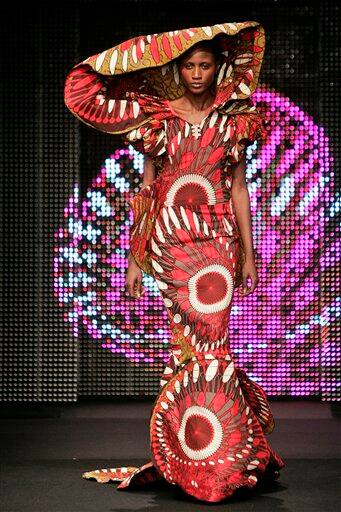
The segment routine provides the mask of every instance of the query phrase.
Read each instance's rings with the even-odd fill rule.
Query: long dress
[[[244,255],[240,234],[231,198],[232,175],[231,166],[239,161],[247,145],[267,136],[264,119],[247,97],[254,90],[258,75],[264,44],[262,27],[255,21],[240,24],[222,24],[200,30],[212,38],[217,34],[230,36],[222,47],[229,56],[234,47],[234,74],[226,75],[220,82],[214,102],[202,122],[197,124],[190,123],[172,109],[169,96],[162,96],[153,70],[152,80],[155,89],[126,91],[124,100],[116,99],[111,106],[113,111],[117,100],[121,115],[115,119],[115,129],[109,129],[109,82],[98,72],[105,59],[109,68],[116,50],[123,53],[134,44],[137,48],[138,38],[93,57],[91,68],[82,63],[71,72],[66,83],[66,104],[74,114],[88,124],[100,130],[124,134],[124,141],[157,161],[160,170],[154,182],[141,190],[129,201],[135,217],[130,234],[130,249],[142,270],[154,277],[168,314],[171,334],[169,359],[160,380],[160,389],[153,405],[150,417],[150,459],[141,467],[102,468],[84,473],[83,478],[95,478],[98,482],[118,481],[118,489],[127,489],[163,478],[201,501],[217,502],[229,497],[240,487],[254,487],[259,479],[266,477],[276,479],[285,464],[266,439],[266,435],[274,430],[274,421],[265,392],[260,385],[250,379],[242,368],[238,367],[231,352],[228,327],[234,290],[241,285],[241,274]],[[193,32],[197,38],[191,44],[204,36],[198,29],[186,29],[166,34],[170,41]],[[123,115],[130,101],[134,118]],[[155,37],[167,49],[163,33]],[[151,36],[145,36],[150,45],[155,42]],[[167,53],[165,62],[172,60]]]

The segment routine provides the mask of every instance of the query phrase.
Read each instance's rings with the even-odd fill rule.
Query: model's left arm
[[[231,190],[233,206],[241,236],[245,257],[245,261],[242,270],[242,287],[240,294],[244,296],[252,293],[255,289],[259,281],[257,270],[255,264],[252,231],[252,226],[250,204],[250,199],[245,176],[246,164],[245,154],[243,154],[240,161],[232,166],[232,185]],[[251,279],[251,286],[248,288],[248,279]]]

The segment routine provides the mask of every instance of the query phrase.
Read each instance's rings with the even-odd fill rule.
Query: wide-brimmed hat
[[[221,55],[216,75],[216,94],[214,106],[219,108],[229,102],[228,111],[232,113],[248,107],[248,101],[257,86],[265,48],[265,39],[264,28],[256,20],[238,23],[224,23],[208,26],[189,28],[133,37],[111,48],[89,57],[78,64],[67,74],[65,86],[65,102],[70,111],[78,118],[88,125],[105,132],[115,134],[124,133],[143,124],[158,110],[162,109],[165,100],[176,99],[184,94],[185,88],[180,76],[177,59],[199,41],[214,40]],[[148,103],[148,97],[151,97],[150,108],[144,108]],[[139,104],[139,97],[144,98]]]

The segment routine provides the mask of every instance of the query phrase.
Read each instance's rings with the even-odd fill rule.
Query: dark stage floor
[[[212,509],[228,511],[249,512],[257,511],[266,512],[337,512],[340,502],[340,419],[332,414],[329,404],[307,401],[286,402],[282,401],[269,401],[277,424],[274,432],[268,436],[269,442],[282,457],[286,465],[279,480],[271,484],[259,484],[252,490],[240,490],[232,498],[220,503],[206,504],[190,498],[179,489],[164,483],[153,484],[148,488],[131,491],[117,491],[115,483],[103,484],[82,479],[82,472],[94,469],[124,465],[141,465],[149,459],[148,432],[148,421],[152,402],[135,402],[125,403],[82,401],[59,408],[34,406],[28,407],[8,406],[5,411],[6,417],[1,419],[2,463],[1,512],[98,512],[139,511],[172,512],[208,510]]]

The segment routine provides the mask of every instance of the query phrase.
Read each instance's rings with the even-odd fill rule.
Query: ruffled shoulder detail
[[[168,104],[167,100],[151,95],[143,93],[139,94],[132,92],[128,94],[130,99],[138,102],[140,108],[148,118],[144,124],[127,132],[123,136],[123,141],[127,144],[131,144],[136,150],[153,158],[159,157],[166,153],[166,136],[165,125],[163,120],[173,116],[173,114]]]
[[[129,92],[125,94],[129,99],[138,103],[141,110],[150,120],[155,119],[161,120],[166,119],[173,116],[171,108],[169,107],[168,100],[152,94],[142,93]]]
[[[230,116],[229,122],[227,128],[229,135],[230,145],[227,154],[228,160],[233,164],[238,163],[240,160],[247,147],[255,142],[255,141],[264,142],[267,138],[269,131],[268,123],[263,115],[256,108],[251,112],[241,112]]]
[[[163,121],[155,118],[150,118],[145,124],[128,132],[123,136],[123,140],[126,144],[130,144],[139,152],[146,154],[152,158],[155,158],[161,156],[166,153],[166,138],[165,127]]]

